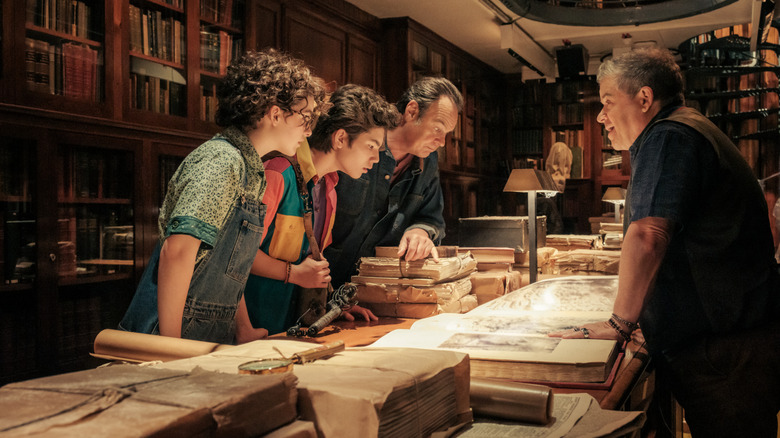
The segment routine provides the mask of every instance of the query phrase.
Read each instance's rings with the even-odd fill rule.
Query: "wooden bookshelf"
[[[766,40],[759,43],[755,54],[750,51],[750,25],[738,25],[719,29],[696,36],[681,44],[680,51],[683,57],[687,104],[699,110],[732,139],[759,179],[777,173],[780,154],[780,110],[778,82],[780,71],[778,66],[779,39],[776,25],[768,29]],[[780,189],[777,180],[769,180],[767,189],[776,194]]]
[[[0,242],[0,332],[3,338],[0,349],[0,384],[94,366],[88,356],[95,333],[102,328],[115,328],[126,309],[158,238],[157,219],[169,180],[186,154],[220,130],[212,121],[216,103],[214,98],[207,113],[200,104],[204,95],[211,97],[230,60],[245,50],[271,46],[291,52],[309,64],[326,82],[337,85],[352,82],[378,87],[380,21],[343,0],[219,0],[79,0],[92,8],[78,20],[57,17],[50,8],[77,2],[57,0],[0,0]],[[90,63],[89,93],[65,94],[61,59],[58,67],[57,52],[72,45],[93,57]],[[201,43],[201,30],[218,35],[219,56],[208,61],[217,67],[202,67],[209,58]],[[36,82],[36,74],[54,76],[54,92],[42,77]],[[217,15],[210,14],[200,5],[216,5]],[[42,58],[54,51],[45,70]],[[144,44],[143,13],[148,14]],[[26,40],[38,41],[27,50]],[[139,84],[150,89],[139,93]]]

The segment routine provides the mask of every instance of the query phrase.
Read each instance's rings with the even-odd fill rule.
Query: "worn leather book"
[[[577,249],[601,249],[600,235],[576,235],[562,234],[560,235],[547,235],[546,247],[550,247],[555,248],[561,251],[567,251]]]
[[[553,257],[557,267],[561,273],[581,272],[593,272],[601,274],[610,274],[614,275],[618,274],[620,257],[620,251],[612,250],[587,250],[581,249],[577,250],[559,252]]]
[[[386,279],[400,278],[415,279],[423,279],[417,284],[433,284],[451,281],[464,277],[476,270],[476,261],[470,253],[456,255],[452,257],[440,257],[438,263],[431,258],[413,261],[407,261],[402,259],[387,257],[361,257],[357,276],[353,276],[352,283],[368,283],[367,277],[381,278],[381,281],[372,281],[376,283],[392,283]],[[396,284],[413,284],[399,282]]]
[[[504,272],[496,270],[497,271],[475,272],[468,277],[471,283],[471,293],[477,297],[478,304],[482,304],[502,296],[508,293],[518,289],[522,286],[522,274],[518,271],[506,271]]]

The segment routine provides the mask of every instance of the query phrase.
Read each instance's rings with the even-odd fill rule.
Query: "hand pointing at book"
[[[429,237],[427,232],[419,228],[412,228],[405,232],[401,239],[398,248],[398,257],[403,257],[406,261],[411,261],[423,259],[430,255],[435,262],[439,262],[438,253],[433,242]]]

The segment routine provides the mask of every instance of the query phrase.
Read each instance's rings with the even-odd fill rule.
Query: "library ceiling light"
[[[555,62],[552,56],[546,51],[524,31],[518,27],[516,23],[508,23],[500,26],[501,40],[501,48],[507,50],[509,54],[515,58],[524,65],[534,71],[541,76],[555,78]]]
[[[537,250],[537,231],[536,208],[536,194],[540,193],[547,197],[551,197],[558,193],[558,188],[551,175],[547,172],[535,169],[513,169],[504,188],[503,192],[519,192],[528,194],[528,217],[529,231],[528,235],[529,239],[529,282],[532,283],[536,282],[538,273]]]
[[[738,0],[591,0],[499,0],[511,11],[523,17],[531,20],[554,24],[580,26],[611,26],[636,25],[659,22],[688,17],[714,10],[733,3]]]

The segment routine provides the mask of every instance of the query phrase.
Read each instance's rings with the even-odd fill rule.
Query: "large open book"
[[[566,277],[544,280],[524,287],[480,306],[466,314],[442,314],[415,322],[409,330],[393,330],[371,346],[420,348],[453,350],[468,353],[470,357],[472,377],[504,379],[567,382],[603,382],[608,377],[619,351],[616,341],[550,338],[546,334],[550,332],[580,326],[587,323],[608,320],[617,291],[617,276],[589,276],[585,277]]]

